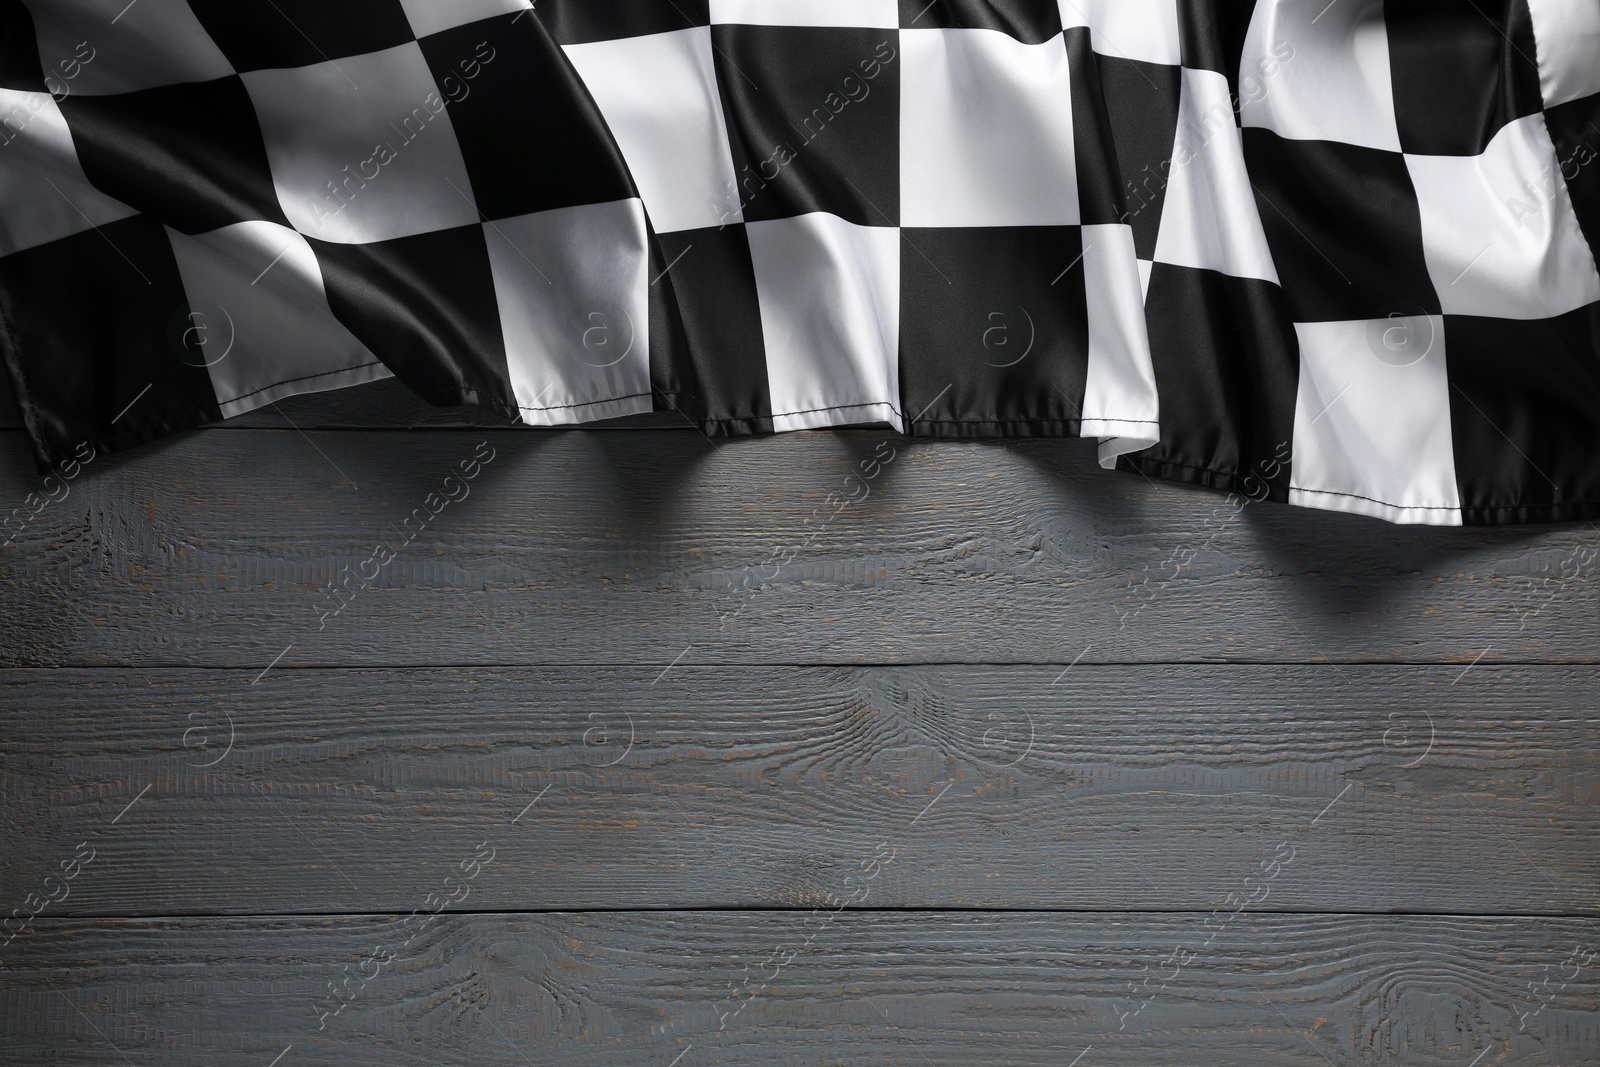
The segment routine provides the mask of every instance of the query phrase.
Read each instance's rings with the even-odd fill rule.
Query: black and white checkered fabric
[[[602,418],[650,409],[647,277],[650,243],[643,208],[598,114],[525,4],[512,0],[346,0],[338,5],[305,0],[38,0],[5,6],[12,36],[31,18],[40,63],[11,48],[4,73],[7,144],[0,151],[6,205],[0,264],[19,390],[46,460],[83,438],[114,445],[245,411],[285,395],[397,374],[435,403],[483,403],[532,422]],[[579,311],[596,317],[568,330]]]
[[[1264,0],[1254,5],[1209,0],[94,0],[0,0],[0,337],[42,466],[62,461],[81,442],[117,448],[293,395],[395,374],[432,403],[477,403],[536,426],[671,409],[722,435],[868,423],[931,436],[1094,436],[1107,465],[1316,506],[1432,523],[1539,521],[1600,514],[1600,286],[1593,249],[1600,226],[1600,5],[1594,0],[1511,0],[1492,11],[1452,0]]]
[[[1267,239],[1246,261],[1209,253],[1168,257],[1164,213],[1146,297],[1161,404],[1162,442],[1124,463],[1143,472],[1397,521],[1442,524],[1554,521],[1600,515],[1600,202],[1600,6],[1596,0],[1513,0],[1496,4],[1442,0],[1262,0],[1236,42],[1240,59],[1229,63],[1242,131],[1245,169],[1226,184],[1199,188],[1200,210],[1220,232],[1238,234],[1258,215]],[[1149,154],[1174,161],[1170,180],[1159,172],[1154,200],[1193,206],[1199,182],[1180,165],[1186,144],[1231,124],[1229,102],[1185,69],[1175,151],[1152,147]]]
[[[1086,3],[898,2],[894,0],[706,0],[655,5],[546,0],[539,11],[595,99],[631,168],[671,271],[694,363],[699,412],[725,429],[785,430],[881,420],[903,431],[965,435],[1076,434],[1108,438],[1106,457],[1154,442],[1158,416],[1131,226],[1124,220],[1106,111],[1101,103]]]

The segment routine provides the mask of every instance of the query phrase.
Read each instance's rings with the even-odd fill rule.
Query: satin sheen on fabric
[[[0,0],[0,340],[41,468],[215,421],[289,395],[397,376],[433,404],[478,403],[526,425],[570,424],[652,410],[677,411],[712,436],[878,423],[902,434],[949,437],[1080,436],[1098,439],[1101,464],[1295,504],[1441,526],[1600,517],[1600,10],[1592,0],[1509,0],[1490,9],[1443,0],[1225,3],[1221,0],[513,0]]]

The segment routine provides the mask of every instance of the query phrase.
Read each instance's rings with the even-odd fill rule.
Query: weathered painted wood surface
[[[473,908],[807,907],[882,845],[898,855],[872,897],[881,906],[1210,910],[1284,852],[1299,855],[1256,906],[1273,910],[1600,914],[1600,671],[1587,667],[1398,667],[1076,666],[1034,667],[800,668],[583,668],[440,670],[274,670],[253,686],[250,672],[72,670],[0,672],[0,825],[8,852],[0,900],[21,900],[85,840],[99,852],[93,869],[50,914],[100,915],[342,912],[405,908],[451,870],[463,849],[489,838],[501,853],[494,873],[472,889]]]
[[[642,663],[769,663],[1260,661],[1600,662],[1595,574],[1577,562],[1599,536],[1593,528],[1431,530],[1263,504],[1234,513],[1219,495],[1098,471],[1082,442],[909,442],[867,433],[789,435],[713,446],[696,433],[352,432],[241,431],[195,433],[125,457],[98,460],[0,550],[0,606],[16,623],[0,665],[200,665],[261,669],[283,653],[282,666]],[[0,499],[21,502],[37,487],[20,433],[0,434]],[[487,439],[494,456],[459,503],[444,503],[445,479]],[[838,503],[862,484],[852,475],[894,451],[857,505]],[[381,547],[401,550],[387,565],[366,564]]]
[[[1600,932],[1594,920],[1395,916],[1238,916],[1207,933],[1198,916],[899,913],[845,910],[839,913],[511,914],[442,917],[408,934],[390,917],[46,922],[8,947],[0,980],[10,1062],[84,1064],[439,1065],[789,1065],[793,1064],[1194,1065],[1221,1067],[1371,1065],[1592,1067],[1600,1042]]]
[[[869,430],[711,443],[669,415],[632,434],[513,430],[472,409],[434,411],[391,382],[284,402],[228,424],[97,461],[0,547],[0,958],[0,1063],[15,1064],[764,1064],[1577,1065],[1600,1064],[1600,611],[1583,551],[1600,537],[1591,525],[1525,530],[1426,530],[1264,504],[1235,513],[1222,496],[1097,471],[1083,442],[916,442]],[[22,507],[42,487],[0,386],[0,508]],[[462,500],[442,504],[446,476],[486,441],[495,451]]]

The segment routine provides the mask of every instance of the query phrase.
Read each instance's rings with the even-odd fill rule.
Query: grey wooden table
[[[393,382],[310,398],[94,463],[0,552],[0,821],[3,831],[0,1061],[9,1064],[632,1064],[1450,1065],[1600,1064],[1600,718],[1594,705],[1600,653],[1592,527],[1438,531],[1256,504],[1098,471],[1081,442],[914,442],[871,430],[718,443],[659,418],[646,430],[522,431],[417,404]],[[19,507],[39,486],[10,397],[0,397],[0,503]]]

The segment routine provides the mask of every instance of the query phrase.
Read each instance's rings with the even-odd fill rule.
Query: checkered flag
[[[879,422],[918,436],[1094,436],[1107,466],[1402,521],[1495,523],[1588,516],[1600,499],[1592,414],[1600,397],[1594,148],[1600,73],[1600,11],[1591,0],[1515,0],[1493,16],[1450,2],[1143,0],[538,0],[27,0],[0,0],[0,327],[40,464],[59,463],[80,444],[117,448],[298,393],[396,375],[432,403],[480,403],[524,424],[566,423],[671,408],[715,435]]]
[[[539,10],[599,106],[635,177],[674,278],[701,415],[715,430],[783,430],[878,421],[908,433],[954,436],[1079,435],[1107,438],[1108,457],[1154,441],[1158,416],[1131,226],[1125,221],[1087,16],[1069,3],[897,2],[893,0],[705,0],[656,5],[557,0]]]
[[[651,242],[643,206],[598,112],[527,4],[514,0],[352,0],[338,4],[293,0],[3,0],[6,50],[0,61],[0,184],[0,292],[9,362],[42,465],[54,465],[82,441],[113,448],[236,414],[288,395],[396,375],[434,404],[479,403],[530,424],[600,418],[651,410]]]
[[[1162,441],[1123,465],[1162,476],[1310,506],[1437,525],[1557,521],[1600,515],[1600,283],[1593,250],[1600,245],[1600,9],[1595,0],[1517,0],[1497,6],[1429,0],[1263,0],[1247,23],[1216,35],[1240,59],[1225,64],[1241,121],[1245,169],[1230,183],[1196,191],[1193,168],[1176,165],[1227,105],[1218,78],[1209,90],[1184,68],[1173,148],[1150,151],[1175,163],[1153,198],[1159,215],[1146,304],[1162,408]],[[1245,264],[1168,237],[1167,218],[1178,203],[1204,217],[1184,232],[1224,229],[1249,214],[1263,223],[1267,243]]]

